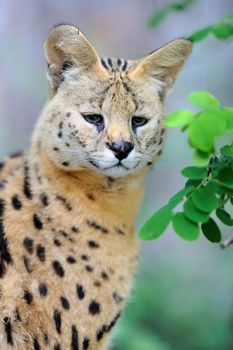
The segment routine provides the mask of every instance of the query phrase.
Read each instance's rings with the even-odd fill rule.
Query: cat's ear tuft
[[[64,70],[68,69],[75,65],[77,67],[82,71],[89,71],[95,67],[99,62],[99,57],[95,49],[80,31],[79,29],[74,26],[64,24],[57,26],[50,32],[46,41],[44,45],[45,52],[45,56],[48,64],[48,75],[51,85],[52,94],[55,93],[62,79],[62,73],[64,73]]]
[[[136,62],[135,67],[130,74],[130,78],[133,79],[147,80],[152,78],[157,84],[160,95],[163,97],[165,96],[168,90],[173,84],[178,74],[181,70],[192,50],[192,44],[189,40],[183,39],[178,39],[171,42],[159,49],[153,52],[144,58]]]

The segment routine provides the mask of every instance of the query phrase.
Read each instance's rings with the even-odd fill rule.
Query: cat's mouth
[[[118,161],[118,162],[112,165],[105,167],[103,167],[96,163],[95,161],[91,160],[90,163],[95,167],[102,171],[117,170],[121,170],[131,171],[137,168],[140,162],[140,160],[131,168],[132,167],[128,167],[121,162],[123,161]]]

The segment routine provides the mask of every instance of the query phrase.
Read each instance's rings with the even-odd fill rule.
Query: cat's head
[[[109,59],[101,59],[94,48],[76,27],[68,25],[60,25],[51,31],[45,44],[45,53],[48,64],[48,76],[50,83],[52,97],[45,109],[38,126],[41,144],[50,158],[57,166],[69,171],[76,171],[80,169],[88,169],[99,172],[105,175],[116,177],[136,173],[153,164],[161,152],[164,141],[165,131],[163,124],[163,105],[166,94],[183,66],[191,51],[192,45],[190,41],[183,39],[175,40],[139,60]]]

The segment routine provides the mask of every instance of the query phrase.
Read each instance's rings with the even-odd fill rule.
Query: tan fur
[[[50,34],[45,45],[52,98],[45,108],[37,124],[29,151],[23,156],[9,159],[1,170],[0,175],[1,186],[0,193],[0,350],[12,349],[103,350],[108,346],[110,331],[116,322],[129,295],[138,261],[139,245],[134,229],[134,222],[143,196],[143,176],[159,156],[164,142],[165,130],[162,125],[163,107],[161,95],[165,93],[191,51],[191,44],[184,40],[175,41],[140,61],[101,61],[95,50],[77,28],[63,25],[54,29]],[[134,148],[122,162],[123,166],[117,164],[113,152],[105,145],[120,140],[133,144]],[[85,114],[101,114],[104,118],[104,128],[99,130],[83,118]],[[150,119],[148,123],[134,131],[131,126],[132,116],[146,117]],[[67,60],[73,63],[67,70],[62,68]],[[159,75],[155,73],[159,66]]]

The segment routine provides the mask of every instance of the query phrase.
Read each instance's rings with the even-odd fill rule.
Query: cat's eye
[[[136,117],[136,116],[132,118],[132,127],[135,128],[145,125],[148,121],[148,119],[144,117]]]
[[[83,115],[83,117],[88,123],[93,124],[99,126],[99,125],[103,125],[104,121],[103,116],[98,114],[90,114],[88,115]]]

